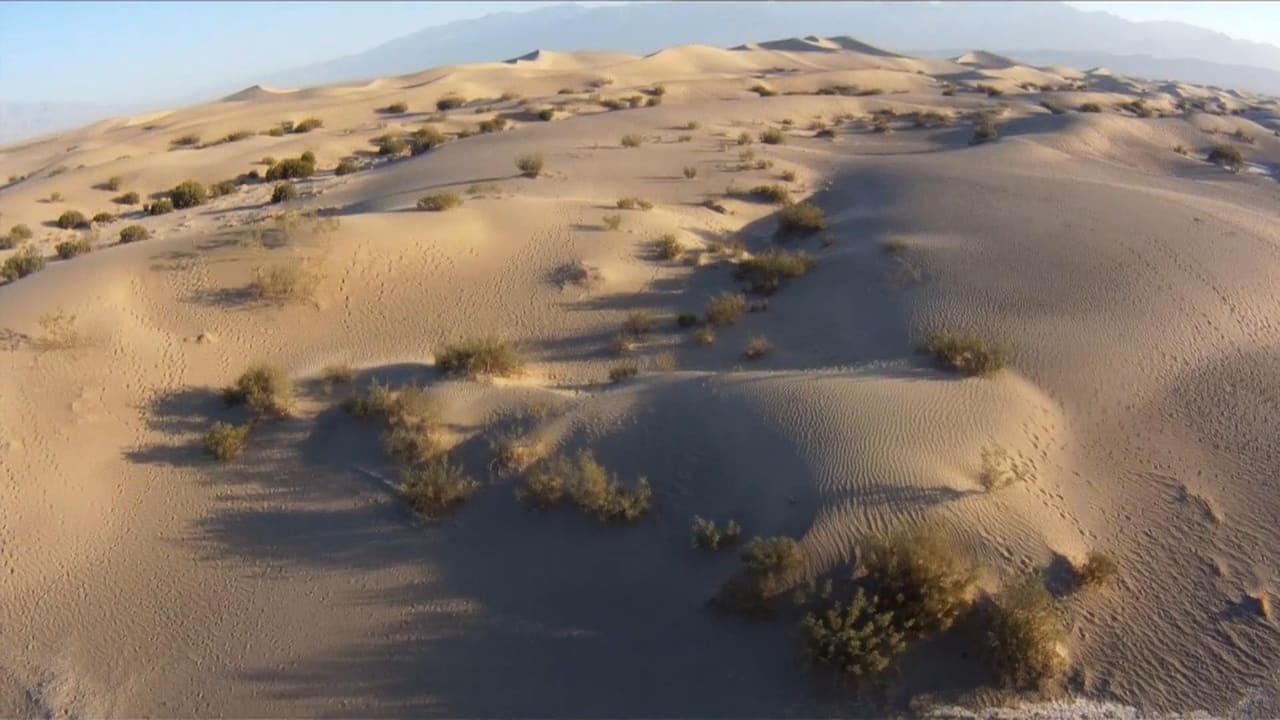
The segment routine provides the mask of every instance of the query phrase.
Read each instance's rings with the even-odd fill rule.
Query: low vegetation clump
[[[270,166],[264,176],[265,180],[273,182],[283,180],[307,178],[313,175],[316,170],[314,159],[310,161],[301,157],[297,158],[287,158]]]
[[[258,301],[281,304],[289,302],[304,302],[314,297],[315,291],[321,279],[319,273],[307,264],[279,264],[255,269],[253,278],[250,284],[250,290]]]
[[[126,205],[137,205],[140,201],[140,197],[138,193],[134,191],[130,191],[113,198],[114,203]]]
[[[802,277],[810,271],[814,264],[814,260],[808,253],[772,249],[758,256],[739,261],[735,268],[734,275],[736,279],[747,282],[752,292],[767,294],[777,291],[785,280]]]
[[[461,467],[451,464],[443,458],[406,471],[401,482],[400,489],[412,508],[419,514],[430,519],[439,519],[445,517],[472,496],[479,484],[464,472]]]
[[[466,103],[466,99],[456,94],[451,93],[437,100],[436,104],[437,110],[442,112],[463,107]]]
[[[517,496],[525,505],[538,509],[550,509],[567,500],[580,509],[593,514],[605,521],[628,522],[636,520],[648,512],[653,492],[643,476],[631,487],[624,486],[605,468],[597,462],[590,450],[582,450],[572,458],[561,455],[542,461],[529,470],[523,484],[517,491]]]
[[[699,322],[699,319],[697,315],[690,313],[681,313],[676,317],[677,326],[682,329],[685,329],[697,326]]]
[[[357,172],[359,170],[359,166],[354,158],[342,158],[335,168],[334,173],[337,176],[343,176]]]
[[[741,555],[743,566],[736,574],[724,582],[711,601],[713,606],[724,611],[746,613],[767,613],[769,600],[795,583],[803,566],[803,557],[798,544],[794,539],[786,537],[754,538],[744,548]]]
[[[222,138],[221,142],[227,143],[232,142],[238,142],[253,136],[254,132],[247,130],[238,130],[230,133]]]
[[[209,194],[211,198],[216,198],[236,193],[238,189],[237,184],[232,180],[225,180],[212,184],[209,188]]]
[[[66,229],[85,228],[89,227],[90,223],[89,219],[80,211],[69,210],[64,212],[57,218],[56,223],[59,228]]]
[[[297,123],[293,128],[293,132],[298,134],[307,133],[313,130],[323,127],[323,121],[315,117],[308,117]]]
[[[31,238],[33,234],[30,228],[24,224],[15,224],[7,234],[0,236],[0,249],[11,249],[21,242]]]
[[[441,192],[423,196],[417,201],[416,205],[417,209],[425,211],[440,212],[455,208],[459,206],[463,203],[463,199],[458,193],[452,192]]]
[[[99,184],[96,188],[114,192],[119,191],[122,186],[124,181],[122,177],[118,176],[112,176],[105,181]]]
[[[1003,95],[1004,91],[993,85],[982,83],[976,84],[976,89],[987,94],[989,97],[997,97]]]
[[[104,212],[99,212],[94,215],[91,220],[92,224],[104,225],[115,221],[117,217],[110,213]]]
[[[1119,571],[1119,566],[1111,556],[1103,552],[1090,550],[1087,554],[1083,563],[1075,568],[1076,583],[1079,588],[1086,588],[1103,586],[1113,582]]]
[[[723,293],[711,299],[706,310],[706,319],[709,324],[715,326],[726,326],[735,324],[741,319],[746,307],[746,297],[739,293]]]
[[[274,185],[270,202],[276,204],[295,199],[299,196],[296,186],[292,183],[288,182],[284,182]]]
[[[168,198],[162,198],[144,206],[143,210],[147,214],[153,216],[171,213],[174,209],[174,205],[172,200]]]
[[[1208,161],[1216,164],[1232,172],[1237,172],[1243,168],[1244,164],[1244,159],[1243,155],[1239,149],[1232,145],[1226,144],[1220,144],[1212,147],[1208,155]]]
[[[172,147],[194,147],[199,145],[200,139],[198,135],[192,134],[186,134],[173,139],[170,142]]]
[[[412,156],[417,156],[442,145],[447,141],[447,137],[436,128],[431,125],[413,130],[409,135],[407,139],[409,151]]]
[[[445,373],[473,378],[480,376],[490,376],[507,377],[519,375],[524,370],[525,360],[511,343],[491,338],[480,338],[446,346],[437,357],[436,366]]]
[[[56,244],[54,249],[57,256],[62,260],[70,259],[79,255],[88,253],[92,250],[91,242],[88,236],[81,236],[75,239],[63,241]]]
[[[321,379],[327,388],[331,388],[338,385],[345,385],[354,382],[356,374],[355,369],[348,363],[330,365],[323,368],[320,374]]]
[[[762,336],[752,337],[745,349],[743,354],[746,359],[751,360],[756,360],[764,357],[773,351],[773,345],[767,339]]]
[[[962,562],[950,544],[939,534],[931,530],[919,529],[910,531],[899,531],[888,536],[873,537],[866,544],[861,563],[865,573],[863,583],[879,600],[881,610],[893,612],[895,626],[910,639],[929,635],[947,630],[969,606],[969,592],[973,582],[973,574]]]
[[[656,322],[652,314],[644,311],[635,311],[628,315],[623,324],[623,333],[637,337],[651,333],[656,328]]]
[[[556,108],[542,108],[537,114],[538,118],[543,121],[550,121],[554,119],[556,112]]]
[[[477,124],[477,129],[480,134],[486,134],[500,131],[504,129],[508,122],[506,118],[502,117],[495,117],[495,118],[484,120]]]
[[[223,398],[229,406],[245,405],[256,418],[271,415],[283,416],[288,414],[294,391],[293,384],[283,368],[273,365],[261,364],[249,368],[229,387],[223,391]]]
[[[785,143],[785,135],[779,128],[769,128],[760,133],[760,141],[765,144],[773,145],[777,145]]]
[[[175,209],[184,209],[198,206],[208,200],[208,192],[202,184],[189,180],[181,183],[169,191],[169,197]]]
[[[608,375],[610,382],[617,383],[636,376],[639,371],[639,367],[633,363],[624,363],[610,368]]]
[[[741,527],[735,520],[729,519],[721,529],[714,520],[705,519],[699,516],[695,516],[692,521],[691,530],[691,544],[694,549],[705,549],[715,551],[736,544],[741,534]]]
[[[658,257],[668,261],[677,259],[684,251],[684,247],[674,234],[668,233],[660,237],[655,243]]]
[[[993,603],[987,635],[987,649],[992,668],[1003,685],[1015,688],[1039,687],[1054,679],[1065,669],[1063,659],[1058,651],[1058,645],[1065,640],[1065,631],[1053,608],[1050,594],[1036,578],[1029,578],[1002,591]]]
[[[652,209],[654,205],[651,201],[637,197],[627,197],[618,199],[615,205],[620,209],[631,210],[635,209],[648,210]]]
[[[0,267],[0,278],[7,282],[12,282],[44,269],[47,263],[46,259],[34,245],[28,244],[9,256]]]
[[[697,177],[698,173],[698,168],[693,165],[684,166],[682,171],[685,178],[688,179],[693,179]]]
[[[998,137],[998,130],[991,116],[986,113],[978,115],[975,121],[973,138],[971,140],[971,144],[977,144],[993,140]]]
[[[785,233],[807,234],[817,232],[827,228],[827,220],[822,209],[808,202],[802,202],[785,206],[779,215],[779,230]]]
[[[763,84],[756,84],[750,88],[750,91],[755,93],[761,97],[768,97],[777,95],[777,91]]]
[[[240,455],[247,443],[251,429],[251,424],[236,425],[224,422],[216,422],[205,436],[203,442],[205,450],[215,458],[221,461],[228,461]]]
[[[385,114],[402,114],[408,112],[408,106],[406,102],[398,101],[378,110],[378,112]]]
[[[611,214],[603,217],[602,221],[603,221],[605,227],[609,230],[618,230],[622,224],[623,218],[621,214]]]
[[[531,178],[536,178],[542,173],[544,165],[543,157],[540,153],[534,154],[523,155],[517,158],[515,162],[517,168],[523,176]]]
[[[695,342],[702,346],[709,346],[714,344],[716,338],[714,330],[711,327],[703,326],[694,331],[693,337]]]
[[[1103,111],[1101,105],[1095,102],[1087,102],[1082,104],[1078,107],[1078,111],[1084,113],[1099,113]]]
[[[906,640],[902,631],[895,625],[893,612],[880,609],[879,597],[869,596],[859,587],[848,602],[837,601],[818,612],[810,612],[803,621],[809,657],[813,662],[831,666],[848,675],[858,678],[877,674],[885,670],[906,647]]]
[[[977,336],[939,331],[931,334],[921,347],[921,351],[932,354],[950,368],[969,375],[984,376],[991,375],[1004,367],[1008,359],[1008,350],[1002,344],[989,342]]]
[[[404,154],[409,148],[408,142],[403,138],[399,136],[390,134],[386,134],[372,139],[370,142],[378,148],[379,155],[392,157]]]
[[[1040,105],[1051,112],[1051,114],[1058,115],[1066,112],[1066,108],[1057,101],[1047,99],[1040,102]]]
[[[773,204],[784,205],[790,204],[792,200],[790,190],[785,186],[778,184],[771,185],[762,185],[752,188],[749,193],[750,195],[764,200]]]
[[[990,491],[1014,484],[1023,484],[1035,481],[1036,469],[1032,459],[1012,456],[1003,447],[993,445],[982,448],[982,466],[979,479],[985,490]]]
[[[632,133],[634,134],[627,134],[622,137],[620,141],[621,146],[625,148],[634,148],[638,147],[643,143],[643,139],[641,135]]]

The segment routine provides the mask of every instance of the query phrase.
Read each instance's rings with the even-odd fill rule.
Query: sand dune
[[[806,37],[725,49],[692,45],[649,54],[533,52],[515,59],[324,88],[249,88],[210,104],[103,123],[0,151],[0,228],[28,224],[47,268],[0,286],[0,620],[0,716],[867,716],[1007,703],[1007,717],[1139,713],[1280,714],[1280,633],[1255,598],[1276,600],[1280,457],[1272,437],[1280,403],[1280,232],[1275,224],[1280,105],[1269,97],[1023,64],[979,51],[948,61],[909,58],[846,38]],[[994,690],[973,646],[952,635],[911,652],[875,691],[814,680],[799,661],[795,623],[720,617],[704,605],[738,560],[689,549],[692,516],[738,519],[748,536],[788,535],[800,543],[806,580],[838,571],[867,534],[928,523],[979,568],[978,590],[994,592],[1023,574],[1054,575],[1096,549],[1119,562],[1115,585],[1057,599],[1070,630],[1061,649],[1071,668],[1050,705]],[[371,381],[427,386],[440,414],[439,441],[481,487],[443,522],[422,522],[393,491],[399,474],[374,424],[350,417],[341,403]],[[608,527],[578,513],[527,511],[512,496],[518,477],[495,472],[494,445],[510,436],[535,457],[587,448],[627,482],[644,475],[654,491],[651,513],[630,527]],[[714,246],[736,241],[749,256],[779,248],[809,252],[815,264],[701,346],[676,318],[702,314],[715,294],[743,288]],[[281,365],[301,388],[291,417],[261,423],[240,458],[218,464],[200,446],[213,422],[241,418],[217,393],[253,361]],[[447,344],[482,334],[512,340],[529,361],[519,378],[472,381],[443,377],[435,366]],[[1008,341],[1011,363],[991,377],[961,377],[914,351],[919,339],[940,328]],[[774,184],[824,209],[827,229],[797,238],[778,234],[780,210],[749,191]],[[249,288],[256,270],[304,269],[316,287],[298,303],[260,303]],[[236,181],[235,191],[165,215],[140,210],[181,181]],[[272,205],[273,184],[246,176],[310,150],[319,171],[295,182],[300,198]],[[450,140],[417,156],[382,157],[374,141],[430,125]],[[1028,468],[1023,482],[987,490],[983,454],[994,447]],[[657,325],[620,357],[614,342],[632,313],[647,313]],[[74,314],[75,343],[53,350],[47,313]],[[65,210],[121,215],[86,231],[56,226]],[[1216,145],[1235,146],[1248,170],[1234,174],[1208,160]],[[422,196],[456,192],[463,203],[443,213],[416,210]],[[346,362],[357,376],[352,386],[323,387],[323,369]],[[58,261],[55,245],[84,236],[93,251]],[[662,261],[654,242],[669,233],[689,254]],[[544,173],[523,178],[513,160],[541,152]],[[999,137],[973,142],[979,115],[991,117]],[[136,223],[150,239],[120,245],[119,229]],[[609,371],[629,362],[638,376],[611,384]],[[743,351],[759,337],[773,350],[753,361]],[[313,116],[323,123],[306,133],[282,129]],[[592,284],[571,279],[578,262],[594,270]],[[652,202],[649,209],[619,209],[624,197]],[[113,201],[126,190],[142,195],[137,206]],[[759,142],[774,127],[786,142]],[[360,169],[336,175],[344,157]]]

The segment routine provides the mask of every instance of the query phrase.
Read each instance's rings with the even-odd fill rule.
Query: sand
[[[66,209],[130,214],[97,230],[92,251],[0,288],[0,716],[849,716],[976,703],[1008,705],[1010,716],[1163,713],[1276,716],[1280,627],[1252,611],[1248,594],[1277,593],[1280,454],[1272,437],[1280,405],[1280,231],[1275,223],[1280,107],[1272,98],[1043,67],[976,51],[951,61],[912,59],[844,38],[807,37],[723,49],[689,45],[649,54],[534,52],[516,59],[328,88],[249,88],[213,104],[105,122],[0,152],[0,200],[0,231],[24,222],[42,253],[81,232],[49,226]],[[818,681],[802,667],[794,625],[717,617],[703,604],[737,561],[689,549],[691,516],[736,517],[751,535],[789,535],[800,540],[809,577],[831,572],[865,534],[931,522],[982,569],[982,589],[1102,549],[1121,566],[1115,587],[1062,598],[1070,620],[1068,698],[1030,706],[988,693],[963,648],[940,647],[894,671],[887,691],[864,694]],[[398,471],[380,447],[377,429],[340,409],[351,388],[322,388],[322,368],[351,362],[358,382],[426,383],[441,405],[451,456],[482,482],[478,494],[442,523],[424,523],[389,488]],[[728,187],[780,183],[825,209],[830,229],[788,244],[812,252],[817,266],[701,348],[674,321],[735,284],[726,262],[700,250],[730,239],[757,253],[773,245],[777,207],[725,194]],[[491,442],[514,431],[543,451],[589,447],[625,480],[645,475],[655,488],[654,511],[633,527],[611,528],[572,513],[532,514],[513,499],[514,478],[493,473]],[[241,457],[222,465],[203,455],[199,440],[215,420],[236,418],[216,392],[255,361],[279,363],[303,388],[292,418],[264,424]],[[310,149],[321,167],[294,202],[270,205],[271,184],[251,183],[199,207],[151,218],[111,200],[121,192],[159,193],[188,178],[212,184]],[[479,382],[442,379],[431,365],[445,344],[483,333],[516,341],[531,363],[521,378]],[[943,327],[1006,339],[1012,364],[991,378],[959,378],[912,351],[925,331]],[[379,159],[370,139],[430,124],[451,135],[500,114],[511,118],[506,130],[455,140],[417,158]],[[253,302],[245,289],[256,267],[305,263],[321,278],[312,301],[279,306]],[[653,312],[660,327],[633,351],[639,377],[610,385],[611,342],[631,311]],[[1032,463],[1032,481],[989,492],[978,482],[983,448],[994,444]],[[313,131],[170,150],[171,139],[195,133],[203,143],[315,115],[325,124]],[[73,313],[80,341],[66,350],[42,346],[42,314]],[[1260,172],[1232,174],[1204,160],[1212,144],[1233,142]],[[643,94],[658,83],[666,89],[659,106],[609,111],[594,100]],[[690,263],[656,260],[650,243],[669,232],[696,253]],[[440,214],[414,210],[418,197],[444,189],[462,194],[463,206]],[[971,146],[973,112],[998,112],[999,140]],[[752,144],[747,170],[736,137],[783,126],[785,145]],[[597,287],[561,283],[563,268],[580,261],[599,269]],[[545,155],[544,176],[520,178],[512,159],[530,151]],[[310,209],[326,216],[279,235],[276,217]],[[753,363],[741,355],[752,337],[767,336],[775,352]],[[116,244],[119,228],[136,222],[152,233],[146,242]],[[472,102],[437,116],[434,101],[455,92]],[[1141,97],[1158,114],[1146,119],[1114,106]],[[892,133],[873,132],[872,113],[893,110]],[[650,199],[650,211],[615,209],[619,197]],[[946,115],[941,126],[914,127],[913,112]],[[336,177],[331,168],[349,155],[364,169]],[[835,139],[814,137],[815,118],[837,129]],[[881,94],[815,94],[837,85]],[[639,149],[619,146],[629,132],[646,139]],[[119,192],[93,187],[118,175]],[[402,100],[407,114],[377,111]]]

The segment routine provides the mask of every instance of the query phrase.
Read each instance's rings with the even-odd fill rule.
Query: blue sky
[[[504,10],[519,11],[557,3],[531,2],[11,2],[0,0],[0,101],[74,100],[99,104],[139,104],[190,101],[211,87],[231,83],[252,84],[256,75],[317,62],[360,51],[423,28]],[[1134,20],[1179,20],[1224,32],[1235,37],[1272,42],[1280,41],[1280,3],[1248,2],[1084,2],[1071,4],[1086,10],[1104,10]]]

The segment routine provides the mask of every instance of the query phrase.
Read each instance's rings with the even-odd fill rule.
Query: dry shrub
[[[417,209],[426,211],[441,212],[460,206],[463,202],[462,196],[454,192],[441,192],[423,196],[418,200],[416,205]]]
[[[714,344],[716,338],[714,330],[710,327],[704,327],[696,329],[693,335],[695,342],[702,346],[709,346]]]
[[[604,216],[602,220],[606,229],[613,231],[619,229],[622,223],[623,217],[619,214],[610,215]]]
[[[489,338],[479,338],[445,346],[437,358],[436,366],[445,373],[473,378],[485,375],[504,377],[516,376],[524,371],[525,360],[510,342]]]
[[[741,318],[746,306],[746,297],[739,293],[723,293],[712,298],[709,303],[706,312],[706,318],[708,323],[714,326],[724,326],[736,324]]]
[[[790,252],[783,250],[772,249],[758,256],[739,261],[734,272],[735,278],[747,282],[753,292],[764,293],[772,293],[779,289],[784,280],[802,277],[810,271],[814,264],[814,259],[805,252]]]
[[[227,461],[239,455],[246,445],[252,428],[251,424],[236,425],[224,422],[216,422],[204,437],[203,445],[206,451],[215,458],[221,461]]]
[[[634,209],[649,210],[653,208],[653,204],[651,201],[637,197],[627,197],[617,200],[616,205],[619,209],[632,210]]]
[[[307,302],[313,300],[322,276],[312,264],[304,262],[286,264],[279,264],[255,269],[253,278],[250,285],[250,290],[259,301],[281,304],[291,302]]]
[[[464,472],[460,466],[452,465],[445,459],[440,459],[406,471],[401,482],[400,489],[416,513],[430,519],[440,519],[449,514],[473,495],[479,484]]]
[[[577,260],[563,266],[556,271],[555,276],[560,285],[572,284],[589,290],[597,288],[603,283],[603,275],[599,268],[581,260]]]
[[[1054,611],[1050,595],[1038,579],[1028,578],[1003,590],[992,604],[987,635],[987,652],[992,667],[1003,686],[1016,688],[1041,687],[1055,679],[1066,667],[1058,651],[1058,645],[1065,640],[1065,631],[1060,620]]]
[[[785,143],[785,135],[779,128],[768,128],[760,134],[760,141],[765,144],[773,145],[777,145]]]
[[[627,134],[622,137],[620,141],[621,146],[625,148],[635,148],[640,146],[643,142],[642,136],[632,133],[634,134]]]
[[[56,244],[54,249],[57,256],[61,259],[66,260],[91,251],[92,247],[90,239],[87,235],[82,235],[74,239],[63,241]]]
[[[865,572],[864,582],[879,600],[882,610],[893,612],[895,626],[909,638],[924,636],[947,630],[969,605],[968,595],[974,577],[947,541],[937,532],[927,529],[916,529],[870,538],[865,545],[861,565]]]
[[[633,487],[625,487],[597,461],[589,450],[581,450],[573,459],[559,454],[538,464],[527,473],[524,484],[517,491],[517,497],[528,506],[540,509],[549,509],[567,499],[580,509],[594,514],[603,521],[633,521],[647,513],[651,500],[651,490],[645,477],[639,478]]]
[[[714,551],[733,545],[739,540],[741,533],[741,527],[735,520],[729,519],[722,530],[714,520],[705,519],[699,516],[695,516],[692,521],[691,530],[691,544],[694,549],[706,549]]]
[[[1034,459],[1018,456],[1012,456],[1003,447],[993,445],[982,448],[982,466],[979,477],[980,482],[988,492],[1012,484],[1033,482],[1037,475]]]
[[[853,677],[864,677],[882,672],[906,649],[906,640],[901,630],[895,625],[893,612],[882,610],[878,597],[868,597],[863,589],[858,588],[848,603],[837,602],[817,612],[808,613],[803,622],[809,656],[812,661],[830,666]]]
[[[323,127],[323,122],[321,119],[314,117],[308,117],[296,124],[293,129],[293,133],[306,133],[319,128]]]
[[[450,93],[437,100],[436,104],[437,110],[442,112],[462,107],[466,104],[466,99],[454,93]]]
[[[1102,112],[1102,108],[1098,103],[1092,102],[1087,102],[1082,104],[1078,107],[1078,111],[1084,113],[1098,113]]]
[[[609,371],[608,375],[610,382],[617,383],[637,376],[639,372],[639,367],[634,363],[625,363],[612,367]]]
[[[519,156],[515,162],[516,166],[523,176],[531,178],[536,178],[542,173],[544,165],[543,155],[538,153]]]
[[[994,374],[1006,365],[1009,353],[1008,348],[1001,343],[990,343],[979,336],[939,331],[931,334],[920,349],[935,356],[950,368],[969,375],[984,376]]]
[[[1119,567],[1115,560],[1109,555],[1100,551],[1091,550],[1087,554],[1084,562],[1074,568],[1078,587],[1084,588],[1104,586],[1113,582],[1119,571]]]
[[[287,182],[284,182],[274,185],[270,201],[273,205],[297,199],[299,195],[297,188],[293,183]]]
[[[656,322],[652,314],[644,311],[635,311],[628,315],[623,324],[623,332],[633,336],[643,336],[653,331],[656,325]]]
[[[1232,172],[1237,172],[1243,168],[1244,162],[1244,157],[1240,150],[1234,146],[1227,144],[1220,144],[1212,147],[1208,155],[1208,161],[1218,165]]]
[[[768,539],[754,538],[744,548],[741,557],[743,565],[739,572],[725,581],[711,600],[712,606],[724,611],[746,613],[768,612],[768,600],[794,584],[803,568],[803,557],[798,544],[794,539],[786,537],[773,537]]]
[[[27,244],[8,257],[0,267],[0,279],[9,282],[28,276],[45,268],[47,260],[34,245]]]
[[[753,188],[749,191],[750,195],[757,198],[774,204],[785,205],[790,204],[792,200],[790,190],[785,186],[778,184],[771,185],[760,185]]]
[[[981,113],[975,118],[974,133],[970,144],[977,144],[993,140],[998,137],[998,130],[991,115],[987,113]]]
[[[328,365],[321,370],[320,377],[325,386],[330,389],[337,385],[343,385],[352,383],[355,379],[356,371],[348,362],[340,364]]]
[[[807,234],[813,233],[828,228],[825,214],[822,209],[808,202],[803,202],[785,206],[779,214],[779,230],[784,233]]]
[[[56,225],[60,228],[64,229],[85,228],[89,227],[90,223],[89,219],[81,212],[73,210],[66,210],[56,219]]]
[[[208,199],[208,192],[202,184],[191,180],[187,180],[179,184],[169,191],[169,198],[175,209],[184,209],[201,205]]]
[[[223,391],[223,397],[228,405],[246,405],[252,414],[256,417],[271,415],[284,416],[288,414],[294,391],[292,382],[283,368],[273,365],[261,364],[250,367],[229,387]]]
[[[36,340],[35,345],[42,350],[63,350],[77,347],[81,344],[83,339],[76,327],[77,316],[60,308],[55,312],[42,314],[38,320],[40,335]]]
[[[771,353],[774,349],[772,344],[763,336],[756,336],[750,340],[743,354],[746,359],[751,360],[757,360]]]

